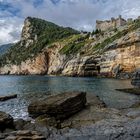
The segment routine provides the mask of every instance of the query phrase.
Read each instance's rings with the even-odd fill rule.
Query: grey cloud
[[[19,39],[19,32],[21,32],[21,25],[23,22],[24,18],[28,17],[26,16],[31,16],[45,19],[53,22],[60,25],[65,26],[69,26],[75,28],[75,29],[92,31],[95,27],[96,18],[102,20],[106,19],[110,19],[111,17],[115,17],[119,15],[120,14],[122,14],[124,18],[128,18],[131,17],[135,18],[139,16],[140,10],[139,6],[140,4],[140,0],[110,0],[59,0],[56,5],[52,3],[51,0],[44,0],[41,4],[36,7],[33,4],[34,0],[4,0],[8,2],[15,8],[18,7],[20,10],[20,17],[12,18],[10,19],[11,23],[7,20],[8,19],[3,17],[6,23],[10,23],[5,25],[0,25],[0,29],[10,25],[10,24],[14,25],[10,28],[6,28],[9,30],[9,33],[5,33],[9,39],[11,41],[13,41]],[[5,14],[5,17],[9,14],[10,16],[10,13],[4,13],[0,13],[0,15]],[[0,38],[0,43],[6,42],[7,41],[3,41],[3,37],[1,40]],[[1,32],[0,30],[0,34],[1,36]],[[16,26],[17,28],[14,27]]]
[[[21,29],[23,25],[22,22],[23,24],[23,19],[15,18],[17,17],[11,18],[7,17],[9,18],[1,18],[0,21],[0,45],[3,44],[14,42],[18,40],[19,40]]]

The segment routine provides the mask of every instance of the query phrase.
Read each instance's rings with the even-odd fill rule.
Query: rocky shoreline
[[[69,95],[66,93],[62,95],[52,96],[47,99],[45,105],[48,107],[42,115],[35,119],[35,122],[27,121],[21,119],[15,120],[9,115],[3,112],[0,112],[0,128],[1,132],[0,135],[0,139],[7,140],[22,140],[26,139],[35,140],[57,140],[55,139],[64,140],[91,140],[89,139],[96,140],[104,140],[108,139],[112,140],[116,139],[119,140],[130,139],[135,140],[140,139],[140,108],[139,103],[129,108],[120,110],[112,108],[108,108],[99,98],[98,96],[77,92],[79,93],[74,93]],[[68,113],[65,110],[65,106],[69,110],[70,116],[63,117],[60,114],[58,118],[59,111],[57,115],[54,109],[52,113],[52,109],[57,108],[63,115]],[[80,104],[86,105],[79,108],[74,108],[74,104],[81,98],[87,100],[87,102],[78,102]],[[41,101],[39,102],[43,104],[38,104],[38,106],[31,106],[35,108],[38,108],[39,110],[36,110],[36,114],[40,110],[42,111],[40,107],[44,107],[44,103]],[[65,105],[69,105],[73,104],[72,108]],[[78,111],[70,112],[70,109]],[[47,116],[51,111],[51,115]],[[71,100],[72,96],[74,98]],[[57,125],[55,124],[57,120]],[[62,117],[61,120],[60,116]],[[80,98],[79,97],[80,94]]]
[[[129,88],[127,89],[117,89],[115,90],[121,91],[127,93],[138,95],[140,95],[140,89],[138,88]]]

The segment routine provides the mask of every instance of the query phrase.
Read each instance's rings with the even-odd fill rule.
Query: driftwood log
[[[0,96],[0,101],[5,101],[10,99],[17,98],[17,94],[13,94],[15,95],[2,96]]]

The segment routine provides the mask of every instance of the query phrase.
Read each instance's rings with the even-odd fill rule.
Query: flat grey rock
[[[29,106],[28,109],[29,114],[33,117],[38,117],[38,116],[46,114],[52,117],[55,117],[56,120],[61,120],[65,119],[78,112],[84,108],[86,103],[86,93],[84,92],[73,92],[71,93],[66,93],[60,94],[53,96],[49,97],[46,99],[39,101],[32,102]]]

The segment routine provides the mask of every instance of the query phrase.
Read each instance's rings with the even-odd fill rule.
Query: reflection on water
[[[0,102],[0,110],[3,111],[10,113],[12,115],[17,118],[23,117],[27,116],[27,106],[32,100],[46,97],[51,94],[56,94],[68,91],[86,91],[87,93],[91,93],[99,96],[109,107],[122,108],[128,107],[132,104],[136,102],[139,98],[137,96],[117,91],[114,89],[121,88],[127,88],[131,87],[130,82],[129,80],[106,79],[96,78],[85,78],[67,77],[63,77],[35,76],[0,76],[0,96],[12,94],[18,94],[18,98],[17,99],[13,99],[5,102]]]

